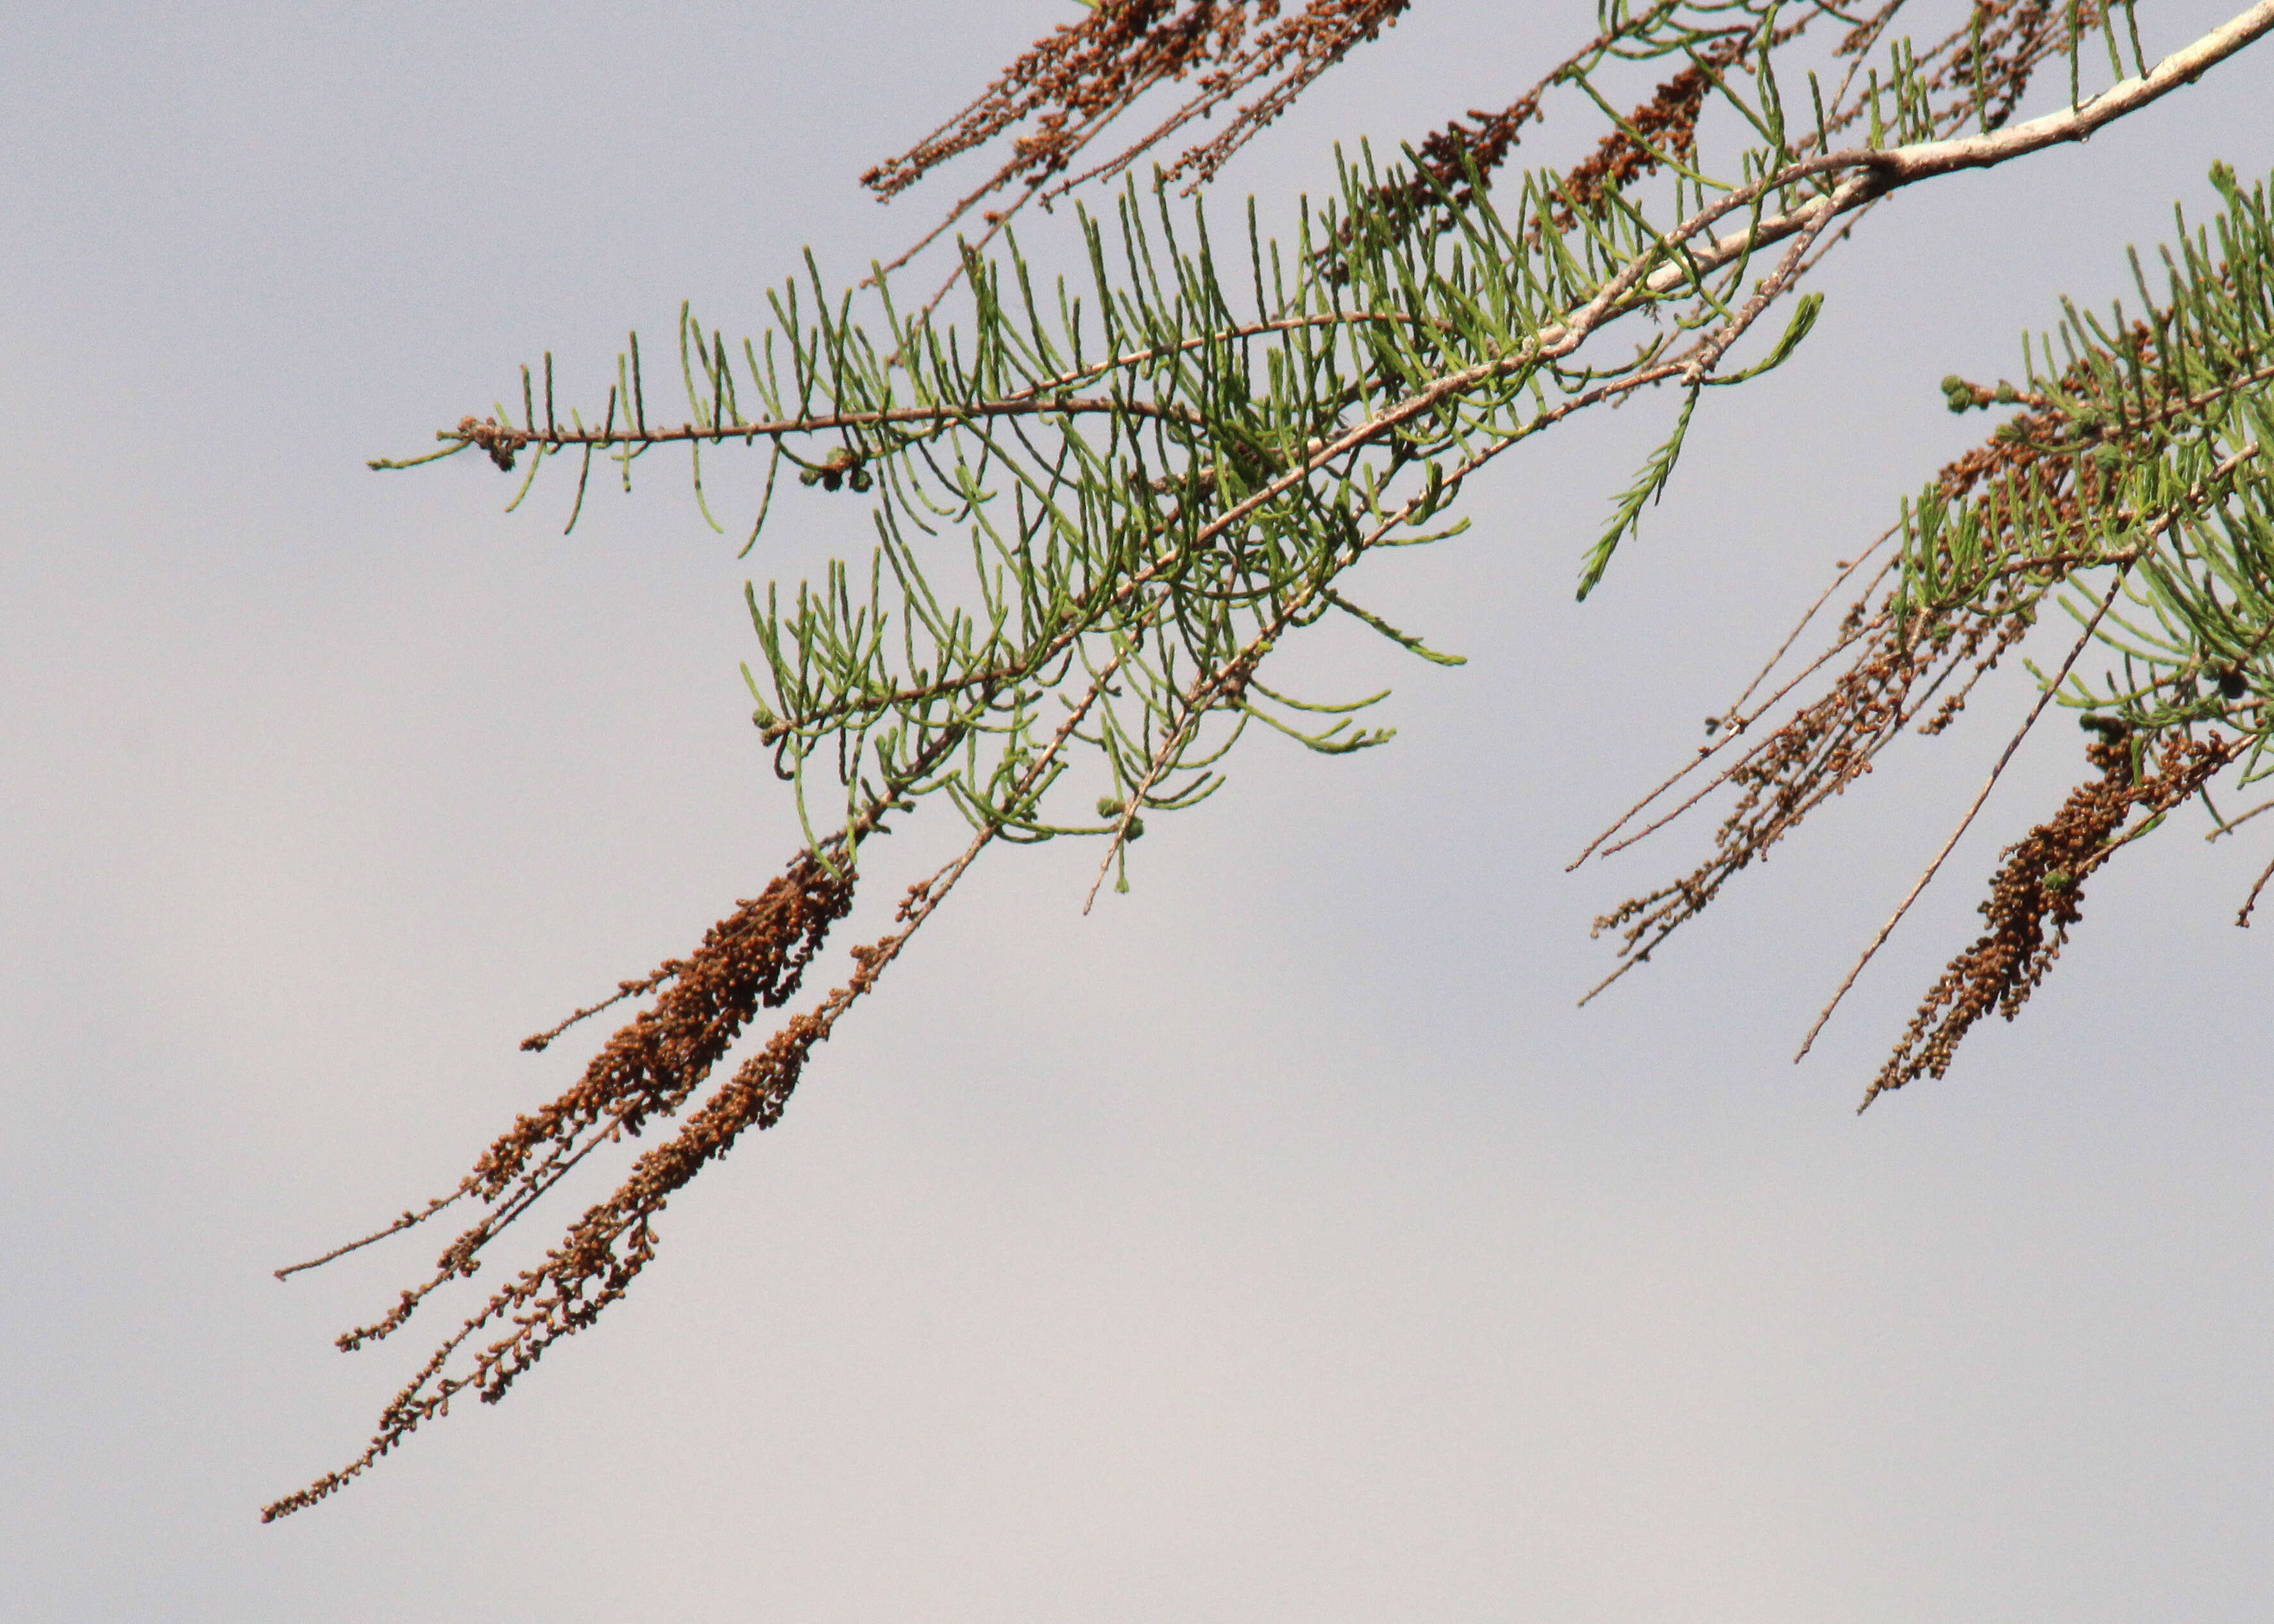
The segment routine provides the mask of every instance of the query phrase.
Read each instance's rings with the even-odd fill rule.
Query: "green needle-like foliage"
[[[870,496],[877,542],[864,566],[834,565],[823,581],[749,594],[762,665],[751,681],[758,726],[803,799],[817,762],[845,794],[834,823],[857,837],[886,808],[943,793],[977,826],[1013,840],[1120,829],[1050,820],[1044,798],[1086,748],[1103,759],[1101,788],[1132,809],[1188,808],[1222,782],[1222,762],[1251,719],[1325,752],[1360,749],[1390,736],[1352,719],[1375,699],[1321,704],[1279,698],[1257,673],[1291,634],[1340,611],[1419,649],[1336,585],[1368,553],[1456,533],[1437,519],[1476,469],[1583,408],[1669,382],[1684,391],[1683,425],[1704,386],[1759,374],[1789,356],[1817,310],[1809,297],[1765,358],[1725,373],[1723,357],[1767,303],[1745,297],[1759,271],[1751,248],[1677,252],[1714,228],[1824,208],[1838,182],[1813,172],[1776,184],[1675,186],[1685,216],[1658,219],[1634,199],[1577,212],[1559,176],[1532,174],[1454,215],[1446,233],[1410,230],[1411,173],[1345,167],[1338,198],[1282,246],[1248,225],[1227,267],[1200,207],[1126,192],[1110,220],[1080,218],[1086,275],[1040,288],[1023,259],[966,261],[970,314],[953,327],[930,312],[902,317],[883,280],[869,293],[832,292],[814,268],[772,296],[773,325],[733,345],[684,314],[680,338],[689,415],[677,428],[650,427],[636,357],[624,359],[634,422],[620,430],[480,425],[456,438],[510,457],[609,449],[622,461],[674,440],[702,449],[761,440],[808,485]],[[1583,595],[1672,469],[1679,428],[1585,568]],[[1652,317],[1634,343],[1603,354],[1608,327]],[[1057,744],[1055,696],[1080,711],[1082,723]]]

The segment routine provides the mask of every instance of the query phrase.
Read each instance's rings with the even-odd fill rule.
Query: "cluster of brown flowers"
[[[2169,734],[2146,777],[2140,771],[2149,753],[2122,722],[2093,717],[2086,723],[2100,733],[2085,754],[2100,775],[2073,790],[2058,813],[2009,848],[1980,909],[1990,927],[1971,946],[1954,959],[1933,986],[1862,1103],[1924,1076],[1943,1077],[1961,1039],[1992,1009],[2010,1021],[2048,974],[2081,916],[2084,881],[2127,842],[2118,837],[2136,810],[2157,817],[2199,793],[2244,748],[2214,733],[2205,741]]]
[[[495,418],[479,419],[468,416],[457,425],[456,435],[460,440],[471,443],[485,452],[501,471],[512,471],[519,451],[530,442],[531,435],[508,424],[501,425]]]
[[[2009,120],[2037,70],[2067,47],[2068,19],[2051,0],[1977,0],[1969,23],[1916,56],[1926,95],[1942,99],[1937,123],[1954,131],[1971,122],[1994,131]],[[1566,229],[1608,192],[1659,171],[1668,157],[1688,162],[1694,157],[1696,125],[1716,76],[1740,70],[1764,42],[1749,26],[1690,47],[1691,64],[1663,83],[1560,181],[1566,203],[1554,217]],[[1540,121],[1544,94],[1577,66],[1661,20],[1647,8],[1623,18],[1502,110],[1473,109],[1427,135],[1415,147],[1419,172],[1411,182],[1385,190],[1382,199],[1409,218],[1423,217],[1449,198],[1457,209],[1468,207],[1518,144],[1525,125]],[[1834,48],[1834,58],[1859,59],[1879,41],[1907,0],[1885,0]],[[1867,103],[1861,96],[1836,97],[1824,111],[1826,137],[1863,122]],[[1773,49],[1803,34],[1818,13],[1808,11],[1771,32],[1766,42]],[[2100,8],[2087,5],[2078,26],[2098,26]],[[1438,213],[1434,229],[1450,230],[1452,218]]]
[[[808,853],[760,894],[712,927],[692,957],[668,961],[644,981],[629,984],[636,994],[669,984],[654,1006],[620,1029],[594,1058],[577,1085],[538,1114],[523,1116],[483,1157],[472,1175],[478,1195],[493,1200],[523,1176],[534,1154],[571,1147],[584,1130],[604,1120],[636,1136],[651,1115],[672,1113],[704,1081],[713,1065],[760,1008],[779,1008],[794,996],[831,926],[850,910],[854,883],[849,870],[832,870]],[[544,1049],[561,1028],[524,1040],[524,1049]]]
[[[1928,66],[1923,80],[1926,94],[1946,97],[1942,122],[1954,126],[1977,120],[1984,130],[2001,129],[2016,109],[2036,71],[2048,61],[2068,53],[2074,35],[2102,27],[2111,8],[2106,0],[2086,0],[2074,9],[2052,0],[1976,0],[1969,22],[1919,59]],[[1879,11],[1841,43],[1840,54],[1857,56],[1884,33],[1903,0],[1885,0]],[[1848,117],[1860,117],[1860,109]]]
[[[809,854],[707,932],[702,946],[523,1046],[541,1049],[567,1026],[623,998],[662,990],[655,1004],[617,1031],[571,1088],[538,1112],[523,1116],[485,1153],[459,1189],[355,1246],[412,1226],[465,1196],[483,1201],[491,1210],[446,1249],[428,1281],[403,1293],[387,1316],[338,1339],[350,1350],[399,1329],[425,1297],[449,1281],[475,1274],[490,1243],[591,1152],[683,1107],[760,1008],[778,1008],[794,995],[827,931],[852,906],[853,875]],[[449,1337],[382,1413],[379,1430],[360,1458],[263,1509],[265,1522],[316,1503],[360,1474],[469,1387],[492,1402],[554,1342],[584,1327],[623,1292],[655,1252],[654,1219],[671,1196],[748,1129],[769,1127],[779,1116],[809,1052],[873,974],[868,949],[851,985],[789,1021],[665,1143],[638,1157],[629,1177],[610,1197],[589,1208],[538,1267],[522,1272]],[[505,1322],[512,1328],[473,1355],[464,1373],[446,1373],[451,1357],[485,1327]]]
[[[1685,162],[1696,154],[1696,125],[1711,83],[1706,67],[1695,63],[1657,87],[1651,100],[1630,113],[1626,128],[1615,130],[1600,139],[1597,151],[1565,174],[1562,191],[1567,202],[1556,222],[1566,229],[1576,222],[1576,209],[1598,209],[1607,191],[1615,191],[1660,168],[1668,156]],[[1713,67],[1725,66],[1745,45],[1742,38],[1708,54]]]
[[[1418,169],[1412,179],[1383,186],[1375,196],[1397,221],[1407,223],[1430,218],[1430,229],[1441,234],[1453,229],[1453,216],[1442,211],[1448,201],[1456,211],[1469,208],[1517,146],[1525,125],[1540,121],[1545,95],[1583,64],[1659,20],[1647,11],[1624,18],[1566,60],[1506,108],[1495,112],[1474,109],[1426,135],[1413,149]],[[1555,212],[1556,224],[1567,229],[1576,222],[1575,209],[1599,207],[1606,192],[1660,170],[1668,154],[1686,162],[1695,154],[1695,129],[1713,74],[1738,61],[1755,41],[1751,27],[1736,29],[1698,51],[1695,62],[1662,85],[1599,143],[1597,151],[1566,172],[1560,184],[1567,202]],[[1771,36],[1780,44],[1807,27],[1808,16]]]
[[[1630,129],[1615,129],[1600,139],[1597,151],[1566,172],[1561,184],[1565,202],[1554,210],[1555,223],[1567,230],[1577,222],[1578,210],[1599,209],[1605,193],[1660,169],[1667,155],[1686,162],[1695,154],[1695,127],[1711,84],[1705,70],[1694,64],[1657,87],[1652,98],[1628,115]],[[1478,190],[1517,146],[1524,125],[1537,120],[1552,77],[1498,113],[1476,109],[1428,134],[1415,150],[1419,171],[1412,180],[1385,187],[1376,195],[1400,220],[1411,220],[1437,210],[1447,199],[1458,210],[1475,204]],[[1707,54],[1721,67],[1743,48],[1741,41]],[[1440,232],[1451,229],[1453,218],[1439,213],[1434,228]]]
[[[1680,805],[1635,833],[1601,848],[1607,855],[1658,830],[1725,784],[1736,788],[1736,801],[1717,831],[1712,853],[1690,874],[1623,904],[1594,922],[1593,933],[1620,932],[1622,966],[1595,992],[1649,955],[1668,935],[1706,908],[1730,878],[1766,854],[1811,812],[1871,771],[1878,755],[1911,724],[1938,733],[1953,720],[1973,688],[2028,631],[2029,619],[2014,612],[2010,589],[1999,588],[1981,606],[1922,626],[1922,617],[1894,618],[1891,601],[1867,620],[1867,600],[1858,600],[1841,623],[1839,639],[1811,671],[1848,648],[1858,649],[1856,658],[1821,696],[1807,703]],[[1714,723],[1742,730],[1759,717],[1758,711]]]
[[[1057,181],[1061,188],[1120,172],[1143,153],[1228,105],[1239,104],[1216,134],[1184,152],[1169,168],[1170,177],[1202,184],[1323,72],[1397,21],[1411,0],[1316,0],[1283,19],[1280,0],[1097,0],[1087,17],[1038,41],[967,107],[909,150],[866,171],[861,183],[884,198],[899,194],[941,164],[1010,133],[1010,154],[990,177],[959,202],[918,250],[987,198],[1021,187],[1013,209]],[[1085,171],[1071,175],[1081,154],[1115,119],[1156,86],[1189,79],[1194,93],[1140,139]],[[1000,224],[1004,211],[987,214],[990,227]]]

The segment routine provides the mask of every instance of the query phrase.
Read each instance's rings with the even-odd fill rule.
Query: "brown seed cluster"
[[[1035,191],[1072,170],[1078,157],[1115,118],[1155,86],[1192,79],[1196,93],[1146,136],[1090,173],[1114,173],[1191,123],[1246,97],[1216,136],[1186,150],[1170,169],[1171,177],[1204,182],[1328,68],[1396,22],[1411,0],[1315,0],[1283,19],[1279,0],[1098,0],[1083,19],[1060,27],[1037,42],[959,114],[906,153],[869,169],[861,182],[883,197],[895,196],[940,164],[1014,131],[1010,157],[955,213],[1015,184]]]
[[[531,435],[508,424],[501,425],[495,418],[479,419],[469,416],[463,418],[456,430],[457,438],[483,450],[501,471],[512,471],[519,451],[530,442]]]
[[[1954,959],[1931,990],[1862,1103],[1924,1076],[1943,1077],[1965,1033],[1992,1010],[2011,1021],[2049,973],[2081,916],[2084,883],[2124,842],[2117,838],[2135,810],[2157,816],[2197,794],[2244,747],[2213,733],[2204,741],[2172,733],[2153,762],[2121,723],[2105,721],[2086,757],[2101,775],[2073,790],[2056,816],[2009,848],[1980,909],[1990,927],[1969,948]]]
[[[616,1032],[571,1089],[540,1111],[522,1117],[488,1149],[456,1193],[484,1201],[491,1210],[450,1244],[429,1280],[404,1293],[385,1318],[338,1339],[350,1350],[397,1330],[426,1296],[448,1281],[477,1273],[486,1247],[592,1150],[677,1111],[707,1079],[722,1055],[760,1009],[779,1007],[793,996],[829,928],[851,908],[853,876],[807,853],[756,898],[712,927],[696,952],[620,989],[620,996],[666,988],[654,1004]],[[584,1327],[622,1294],[655,1252],[653,1221],[670,1196],[749,1130],[778,1121],[809,1052],[872,976],[876,950],[855,950],[860,973],[814,1011],[793,1018],[666,1141],[640,1156],[615,1193],[588,1209],[538,1266],[522,1272],[446,1341],[413,1380],[383,1411],[376,1435],[358,1459],[263,1509],[265,1522],[314,1504],[352,1480],[467,1389],[493,1402],[557,1340]],[[473,1354],[463,1373],[447,1373],[451,1358],[486,1326],[512,1327]],[[390,1234],[435,1213],[456,1195],[389,1226]],[[541,1049],[560,1028],[524,1045]]]
[[[1415,150],[1427,181],[1418,180],[1408,187],[1404,197],[1416,207],[1436,202],[1436,187],[1450,194],[1457,207],[1466,207],[1476,202],[1476,182],[1489,184],[1489,178],[1517,145],[1525,124],[1539,120],[1544,87],[1536,87],[1497,113],[1472,109],[1464,119],[1455,119],[1425,137]]]
[[[539,1112],[519,1119],[478,1162],[471,1178],[483,1199],[494,1199],[526,1171],[534,1155],[573,1142],[584,1130],[603,1120],[636,1136],[651,1115],[673,1113],[707,1077],[712,1068],[759,1008],[779,1008],[794,995],[831,926],[850,910],[853,887],[850,871],[833,872],[809,853],[707,931],[700,947],[689,959],[666,961],[644,985],[670,984],[655,1004],[614,1034],[575,1086]],[[542,1047],[550,1033],[523,1046]]]
[[[2067,11],[2049,0],[1977,0],[1968,25],[1913,55],[1939,129],[1953,132],[1980,120],[1993,131],[2008,121],[2037,70],[2067,49]],[[1696,125],[1715,75],[1750,71],[1762,42],[1749,26],[1688,41],[1692,64],[1657,87],[1652,97],[1626,116],[1630,130],[1615,130],[1562,178],[1567,202],[1554,217],[1566,229],[1607,192],[1660,169],[1664,154],[1686,162],[1694,158]],[[1457,210],[1474,203],[1476,183],[1487,184],[1517,146],[1524,126],[1541,120],[1541,100],[1549,88],[1603,52],[1664,26],[1654,8],[1638,8],[1500,112],[1474,109],[1429,134],[1415,146],[1421,174],[1401,187],[1385,188],[1380,197],[1406,220],[1431,219],[1435,231],[1449,230],[1454,222],[1438,207],[1448,196]],[[1908,0],[1884,0],[1834,47],[1834,58],[1860,59],[1884,38]],[[1864,122],[1869,102],[1852,81],[1835,86],[1824,116],[1827,139]],[[1842,15],[1827,10],[1807,11],[1772,31],[1766,41],[1772,49],[1802,34],[1818,15]],[[2078,26],[2086,32],[2099,26],[2103,7],[2082,5]]]
[[[1467,208],[1517,145],[1525,125],[1540,121],[1543,97],[1578,65],[1649,24],[1646,14],[1627,19],[1588,44],[1507,107],[1495,113],[1475,109],[1427,135],[1415,147],[1419,172],[1411,181],[1382,187],[1375,195],[1401,223],[1435,215],[1430,229],[1440,233],[1452,229],[1453,218],[1440,211],[1449,199],[1456,210]],[[1666,154],[1686,162],[1695,154],[1695,126],[1710,85],[1706,71],[1725,69],[1744,54],[1752,32],[1746,27],[1700,49],[1699,61],[1656,89],[1652,97],[1627,117],[1634,133],[1619,128],[1602,138],[1596,151],[1566,174],[1562,184],[1566,202],[1555,210],[1555,223],[1568,229],[1577,220],[1574,207],[1592,210],[1600,204],[1605,192],[1660,169]],[[1780,43],[1806,27],[1805,19],[1774,35]]]
[[[1628,117],[1632,130],[1618,129],[1600,139],[1597,151],[1565,174],[1563,188],[1566,205],[1555,213],[1556,224],[1566,230],[1577,223],[1577,211],[1597,212],[1607,192],[1615,191],[1645,176],[1658,171],[1668,155],[1684,163],[1695,158],[1696,126],[1710,82],[1706,68],[1694,64],[1658,86],[1651,100],[1634,109]],[[1729,51],[1716,66],[1726,65]]]
[[[1696,153],[1696,124],[1710,84],[1705,71],[1694,64],[1657,87],[1652,98],[1627,116],[1634,132],[1617,128],[1601,139],[1595,153],[1569,170],[1561,182],[1564,200],[1551,214],[1556,226],[1569,230],[1582,212],[1597,213],[1606,193],[1661,169],[1665,155],[1687,162]],[[1419,172],[1412,181],[1382,188],[1376,197],[1403,222],[1438,210],[1448,198],[1457,210],[1473,206],[1478,190],[1517,145],[1523,125],[1539,120],[1545,82],[1502,111],[1490,113],[1477,109],[1427,135],[1416,149]],[[1439,214],[1435,230],[1450,230],[1453,219]],[[1540,229],[1535,222],[1532,237],[1536,243]]]
[[[1622,959],[1642,963],[1672,932],[1705,910],[1732,876],[1761,859],[1816,808],[1870,772],[1879,753],[1911,724],[1933,733],[1949,725],[1972,689],[2027,633],[2029,622],[2011,612],[2005,592],[1996,590],[1980,610],[1956,613],[1924,626],[1919,616],[1899,627],[1893,616],[1892,598],[1867,620],[1867,600],[1856,603],[1842,623],[1841,644],[1858,650],[1855,658],[1821,696],[1803,705],[1684,803],[1683,810],[1724,785],[1735,788],[1737,799],[1716,831],[1713,853],[1689,875],[1623,903],[1595,921],[1593,933],[1620,932]]]
[[[2018,107],[2035,73],[2050,61],[2067,56],[2072,45],[2102,29],[2112,7],[2106,0],[2083,0],[2072,10],[2063,0],[1976,0],[1968,22],[1930,47],[1915,49],[1910,56],[1924,92],[1932,107],[1935,126],[1948,132],[1977,124],[1992,131],[2004,127]],[[1857,59],[1890,34],[1908,0],[1884,0],[1878,9],[1862,19],[1834,50],[1837,56]],[[1837,101],[1827,123],[1832,130],[1848,129],[1863,121],[1867,102],[1853,96]]]

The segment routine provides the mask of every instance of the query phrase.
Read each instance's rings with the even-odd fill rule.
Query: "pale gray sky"
[[[1683,843],[1572,877],[1568,857],[1696,740],[1789,612],[1983,421],[1948,417],[1936,380],[2017,372],[2020,328],[2123,290],[2122,246],[2165,236],[2173,199],[2207,214],[2211,159],[2265,173],[2270,47],[2082,149],[1902,199],[1827,274],[1826,321],[1789,369],[1702,420],[1672,496],[1584,610],[1570,602],[1577,560],[1657,419],[1590,425],[1476,494],[1472,537],[1376,572],[1383,612],[1472,659],[1447,672],[1338,644],[1320,661],[1397,682],[1393,747],[1343,762],[1261,748],[1227,793],[1139,848],[1133,894],[1079,916],[1092,847],[1000,853],[815,1062],[787,1116],[671,1206],[661,1258],[627,1301],[496,1407],[456,1416],[333,1503],[266,1529],[258,1505],[351,1455],[425,1345],[330,1351],[432,1257],[436,1236],[278,1285],[267,1274],[451,1184],[489,1135],[573,1075],[584,1051],[516,1054],[519,1037],[673,952],[780,866],[795,829],[748,726],[741,583],[865,546],[865,526],[787,525],[742,564],[667,477],[559,536],[565,485],[510,518],[487,465],[367,473],[501,393],[546,347],[588,387],[629,326],[667,335],[681,297],[740,333],[806,244],[847,277],[929,224],[931,197],[879,209],[853,177],[934,124],[1063,7],[17,5],[0,107],[0,1034],[11,1287],[0,1342],[0,1615],[29,1621],[201,1620],[1512,1620],[1580,1624],[2259,1620],[2274,1585],[2274,1222],[2264,990],[2274,936],[2227,923],[2265,844],[2152,841],[2097,879],[2080,937],[2020,1025],[1978,1033],[1949,1079],[1850,1111],[1927,980],[1964,940],[1997,846],[2047,811],[2080,769],[2073,730],[2050,728],[1807,1066],[1788,1062],[1815,1008],[1937,844],[2004,735],[1993,714],[1862,785],[1614,997],[1573,1011],[1608,960],[1587,921],[1687,857]],[[1407,139],[1471,105],[1502,105],[1593,13],[1431,0],[1257,146],[1225,192],[1324,188],[1335,138]],[[2192,39],[2224,6],[2142,7],[2151,52]]]

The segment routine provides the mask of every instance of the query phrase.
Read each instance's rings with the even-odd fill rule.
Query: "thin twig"
[[[364,1237],[342,1244],[318,1257],[273,1271],[274,1277],[282,1281],[295,1274],[319,1267],[421,1223],[466,1194],[470,1186],[463,1185],[448,1196],[433,1199],[422,1212],[406,1212],[388,1225]]]
[[[2250,917],[2260,895],[2270,880],[2274,880],[2274,861],[2270,861],[2268,868],[2259,876],[2235,921],[2240,928],[2248,928]]]
[[[2244,823],[2270,810],[2274,810],[2274,801],[2269,801],[2236,817],[2225,821],[2204,836],[2206,842],[2214,842],[2218,838],[2232,832]]]

